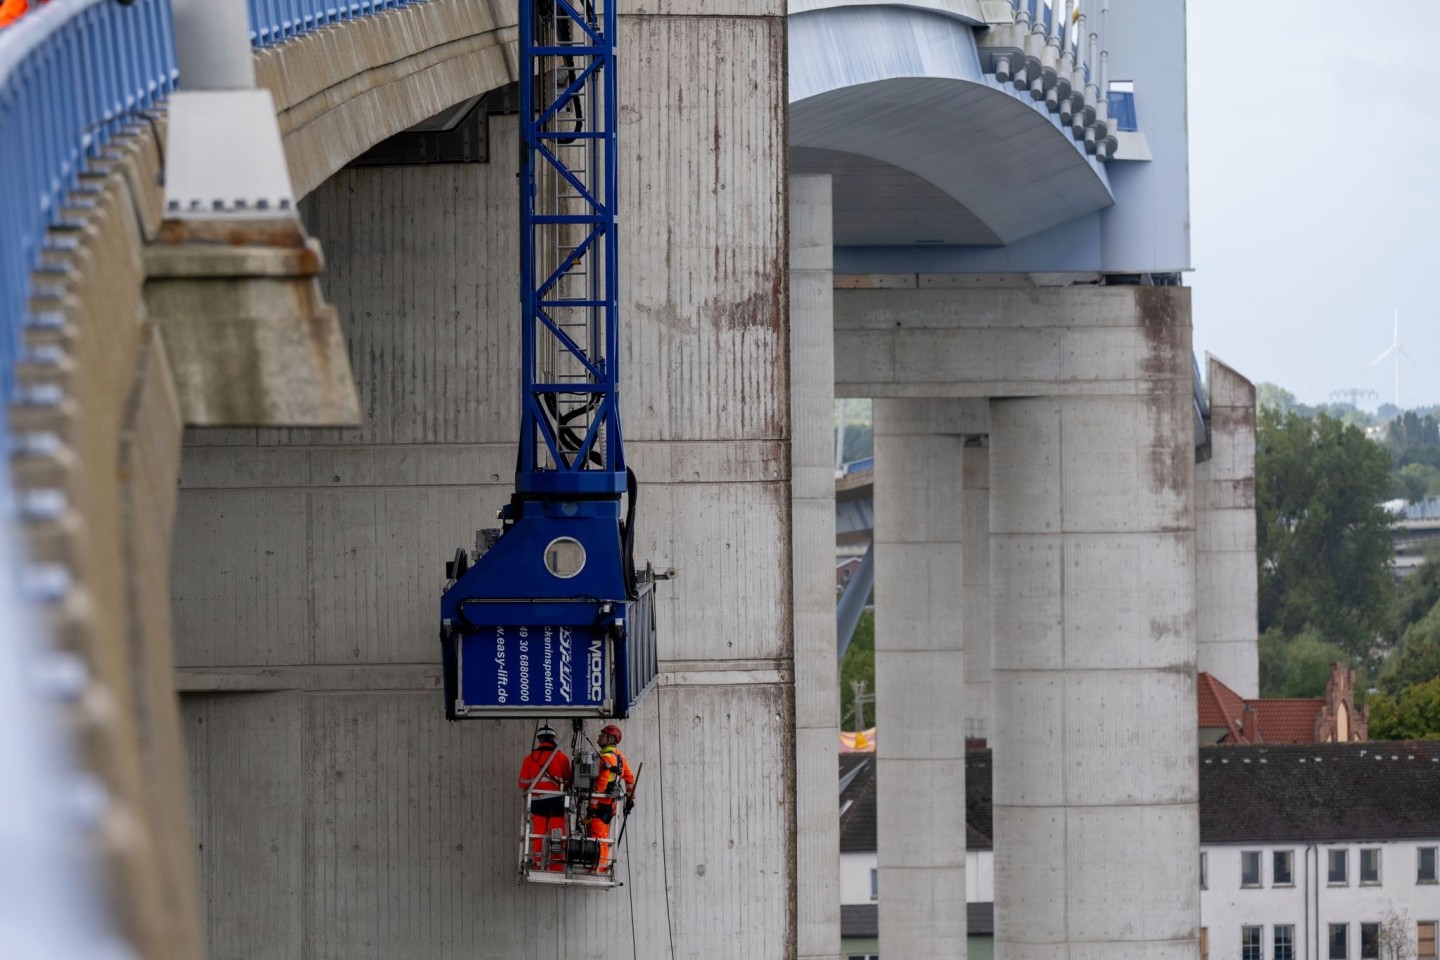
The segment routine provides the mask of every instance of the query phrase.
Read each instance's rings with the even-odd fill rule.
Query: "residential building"
[[[1440,887],[1437,883],[1437,855],[1440,851],[1440,742],[1378,742],[1371,743],[1217,747],[1201,749],[1200,767],[1202,960],[1370,960],[1392,955],[1381,951],[1387,925],[1424,960],[1436,958],[1436,932],[1440,919]]]
[[[1197,677],[1197,708],[1200,745],[1227,744],[1277,744],[1362,742],[1368,739],[1368,708],[1355,706],[1355,672],[1344,663],[1334,663],[1323,697],[1245,699],[1210,673],[1202,672]]]
[[[876,827],[876,756],[872,753],[840,754],[841,947],[842,960],[864,960],[878,956],[878,910],[879,890]],[[987,749],[967,752],[965,805],[967,826],[966,861],[968,960],[990,960],[994,955],[994,887],[991,806],[991,754]]]
[[[1380,952],[1387,937],[1398,937],[1418,960],[1435,960],[1440,911],[1440,741],[1363,743],[1228,745],[1199,750],[1201,960],[1381,960],[1392,955]],[[861,960],[878,957],[878,904],[881,896],[876,851],[876,762],[873,754],[853,753],[840,755],[842,959]],[[971,750],[966,763],[968,960],[993,958],[993,862],[990,750]]]

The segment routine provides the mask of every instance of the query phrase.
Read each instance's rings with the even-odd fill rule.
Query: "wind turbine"
[[[1400,361],[1402,356],[1418,368],[1418,364],[1414,360],[1404,349],[1400,341],[1398,333],[1398,306],[1394,312],[1394,331],[1392,343],[1384,352],[1371,362],[1370,366],[1374,366],[1387,357],[1393,355],[1395,368],[1394,372],[1395,384],[1395,405],[1398,412],[1402,410],[1400,403]]]

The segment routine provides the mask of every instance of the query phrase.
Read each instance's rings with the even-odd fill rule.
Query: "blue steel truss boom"
[[[619,404],[617,183],[615,35],[616,10],[611,0],[520,0],[521,426],[514,494],[502,510],[499,537],[482,530],[472,555],[461,548],[450,563],[440,607],[447,717],[474,717],[623,717],[654,682],[657,670],[652,575],[632,562],[636,482],[624,459]]]

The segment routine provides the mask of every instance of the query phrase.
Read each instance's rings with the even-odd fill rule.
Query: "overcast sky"
[[[1195,348],[1215,355],[1255,382],[1272,381],[1310,404],[1328,402],[1332,391],[1360,388],[1379,394],[1360,403],[1365,410],[1395,399],[1394,367],[1390,359],[1369,365],[1392,341],[1392,312],[1399,307],[1400,341],[1416,364],[1401,361],[1401,406],[1440,404],[1440,103],[1433,67],[1440,31],[1440,0],[1188,0],[1192,244]]]

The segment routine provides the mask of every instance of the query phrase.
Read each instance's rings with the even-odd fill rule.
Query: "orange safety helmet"
[[[620,728],[613,724],[608,724],[599,731],[601,736],[608,735],[613,736],[617,745],[622,739],[622,732]]]

